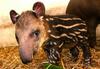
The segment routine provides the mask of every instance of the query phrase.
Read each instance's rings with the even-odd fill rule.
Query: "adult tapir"
[[[76,16],[81,18],[86,21],[88,29],[89,37],[89,43],[91,47],[94,47],[96,44],[96,28],[97,26],[100,22],[100,0],[70,0],[69,4],[68,5],[66,10],[66,14],[74,14]]]

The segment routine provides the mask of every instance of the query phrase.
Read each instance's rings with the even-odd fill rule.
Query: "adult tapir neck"
[[[74,14],[84,19],[86,19],[90,17],[95,17],[99,18],[100,16],[100,0],[70,0],[69,4],[68,5],[66,13],[69,13]]]
[[[72,14],[76,16],[81,18],[86,21],[88,29],[89,37],[89,43],[91,47],[94,47],[96,44],[96,28],[99,23],[100,25],[100,0],[70,0],[69,4],[68,5],[66,10],[66,14]]]

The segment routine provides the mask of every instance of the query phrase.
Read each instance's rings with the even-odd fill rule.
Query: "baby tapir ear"
[[[41,2],[36,2],[33,6],[33,12],[34,10],[36,14],[40,16],[44,16],[45,14],[45,7],[43,3]]]
[[[14,24],[15,24],[19,16],[16,12],[15,10],[11,10],[10,13],[10,17],[13,23]]]

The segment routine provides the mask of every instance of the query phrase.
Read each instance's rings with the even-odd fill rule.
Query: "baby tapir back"
[[[50,36],[50,38],[52,38],[60,40],[66,43],[67,41],[67,45],[69,43],[76,42],[74,43],[81,42],[81,39],[86,39],[87,40],[88,39],[87,34],[87,28],[85,22],[79,18],[76,17],[72,15],[61,15],[59,16],[51,16],[46,18],[46,20],[47,20],[49,24],[50,30],[48,30],[48,32]],[[68,40],[65,40],[66,39]]]
[[[76,17],[72,15],[60,15],[58,16],[45,16],[46,21],[50,24],[49,25],[50,29],[48,30],[49,36],[48,40],[44,42],[43,47],[45,51],[46,51],[48,56],[49,62],[54,64],[58,64],[61,57],[60,56],[61,52],[63,48],[69,48],[73,57],[77,56],[76,57],[78,56],[78,50],[77,53],[75,50],[77,50],[75,47],[78,46],[80,46],[83,50],[84,55],[83,55],[85,59],[89,59],[89,63],[90,61],[90,56],[89,47],[88,40],[87,27],[85,22],[79,18]],[[76,52],[75,54],[72,53]],[[83,49],[84,47],[85,49]],[[72,50],[73,48],[74,50]],[[86,53],[85,51],[86,50]]]

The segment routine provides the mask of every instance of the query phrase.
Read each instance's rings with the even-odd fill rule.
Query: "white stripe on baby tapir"
[[[58,58],[60,58],[60,54],[57,50],[56,53],[58,56]]]
[[[64,43],[61,43],[59,46],[60,49],[62,47]]]
[[[83,22],[84,23],[80,23],[80,25],[82,25],[86,26],[87,25]]]
[[[53,57],[50,53],[49,59],[53,59]]]
[[[77,35],[73,33],[69,33],[69,35],[75,36]]]
[[[82,31],[86,32],[88,30],[84,29],[79,29],[79,31],[84,32]]]
[[[57,44],[55,41],[54,43],[55,47]]]
[[[79,18],[59,18],[59,19],[67,21],[70,20],[82,20]]]
[[[67,21],[70,20],[72,20],[72,18],[59,18],[59,19]]]
[[[88,37],[83,37],[86,39],[88,39]]]
[[[72,18],[72,20],[83,20],[80,18]]]
[[[69,25],[71,26],[66,26],[61,24],[55,25],[53,25],[54,28],[58,27],[62,27],[66,29],[72,28],[80,25],[80,23],[76,23],[78,24]]]
[[[75,31],[74,33],[76,34],[80,34],[82,32]]]
[[[54,18],[49,18],[49,20],[54,20]]]
[[[53,45],[53,42],[50,42],[50,45]]]
[[[49,21],[48,17],[47,19],[46,17],[46,21]]]
[[[46,21],[54,20],[54,18],[46,18]]]
[[[79,35],[78,36],[79,38],[83,38],[83,36]]]
[[[51,30],[48,30],[48,33],[51,33]]]
[[[68,35],[64,33],[59,36],[56,36],[52,34],[50,34],[51,37],[56,38],[60,38],[65,36],[66,37],[72,39],[72,37],[68,36]]]
[[[52,60],[49,60],[50,63],[52,63]]]
[[[55,63],[55,61],[52,61],[52,63]]]
[[[50,63],[54,63],[55,65],[56,62],[52,60],[49,60]]]
[[[53,54],[52,49],[50,49],[50,54]]]
[[[53,47],[52,52],[53,53],[55,53],[55,49]]]
[[[52,57],[57,60],[57,58],[53,53]]]

